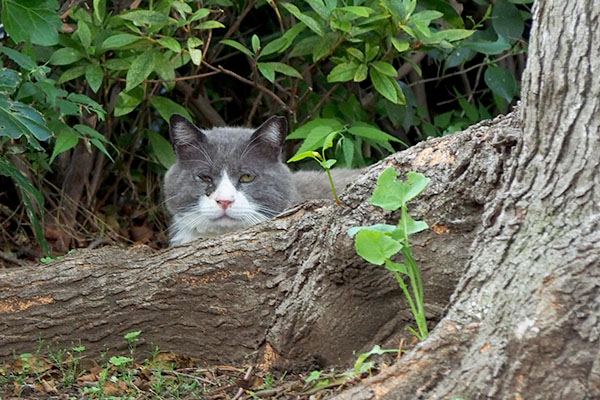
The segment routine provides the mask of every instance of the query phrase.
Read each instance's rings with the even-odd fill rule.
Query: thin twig
[[[488,65],[506,58],[514,56],[511,52],[506,54],[492,61],[486,61],[475,65],[463,70],[464,71],[459,71],[449,74],[438,77],[429,78],[414,82],[408,85],[410,87],[419,84],[428,82],[439,81],[444,79],[462,74],[478,68],[482,66]]]
[[[250,378],[253,368],[253,366],[250,366],[244,376],[243,380],[246,382],[248,382]],[[232,400],[237,400],[241,397],[244,392],[245,389],[241,387],[238,390],[238,391]]]
[[[195,79],[200,79],[212,76],[221,73],[218,71],[211,71],[213,72],[208,72],[200,74],[185,76],[168,79],[147,79],[142,82],[149,83],[157,83],[174,82],[190,80]],[[126,78],[111,78],[121,82],[126,82]]]
[[[289,111],[289,108],[285,102],[278,96],[273,92],[261,84],[247,79],[241,76],[236,73],[225,68],[221,66],[215,67],[203,61],[204,64],[209,68],[215,71],[219,71],[225,74],[233,77],[237,79],[242,82],[254,87],[268,95],[276,101],[285,112]]]
[[[305,124],[307,121],[311,119],[316,112],[328,99],[331,95],[341,84],[342,83],[336,83],[335,85],[331,87],[329,91],[324,95],[321,98],[317,104],[312,110],[306,118],[302,121],[301,125]]]

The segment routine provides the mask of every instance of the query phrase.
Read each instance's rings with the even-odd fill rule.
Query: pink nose
[[[232,200],[216,200],[216,201],[223,210],[225,210],[230,207],[233,202]]]

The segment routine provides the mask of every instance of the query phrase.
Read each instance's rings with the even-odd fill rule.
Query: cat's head
[[[281,161],[281,153],[287,130],[286,120],[281,117],[272,117],[257,129],[230,127],[213,128],[209,130],[201,130],[183,117],[175,114],[170,121],[170,137],[179,162],[170,168],[165,177],[165,198],[167,207],[173,216],[171,245],[179,244],[201,237],[212,236],[246,227],[261,222],[278,214],[298,200],[288,167]]]

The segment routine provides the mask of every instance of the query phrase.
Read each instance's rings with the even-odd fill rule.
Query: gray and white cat
[[[287,121],[282,117],[272,117],[256,129],[237,127],[223,127],[201,130],[182,116],[174,115],[170,121],[170,135],[178,160],[165,174],[164,190],[166,206],[173,217],[170,242],[171,246],[182,244],[199,238],[214,236],[244,228],[274,217],[292,205],[308,199],[333,197],[325,173],[309,171],[292,173],[280,158],[287,131]],[[334,177],[337,187],[342,188],[359,173],[351,170],[337,170]]]

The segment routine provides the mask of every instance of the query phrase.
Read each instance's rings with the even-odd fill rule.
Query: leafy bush
[[[0,202],[13,212],[0,210],[9,230],[23,230],[19,217],[28,212],[31,229],[43,244],[46,236],[56,250],[85,245],[97,239],[144,241],[159,246],[166,244],[158,177],[176,160],[166,136],[168,118],[174,113],[183,114],[200,125],[257,124],[273,113],[285,113],[295,130],[288,138],[302,140],[297,154],[322,148],[328,137],[333,139],[327,157],[338,160],[337,165],[360,167],[428,136],[449,133],[505,110],[518,93],[518,77],[523,65],[524,40],[529,15],[525,0],[497,0],[493,6],[484,0],[451,5],[443,0],[309,0],[286,2],[239,0],[149,0],[132,2],[29,0],[0,0],[2,22],[8,35],[1,46],[3,68],[0,78],[0,174],[9,176],[20,190],[20,197],[7,193]],[[7,235],[13,246],[28,242],[22,235]]]

